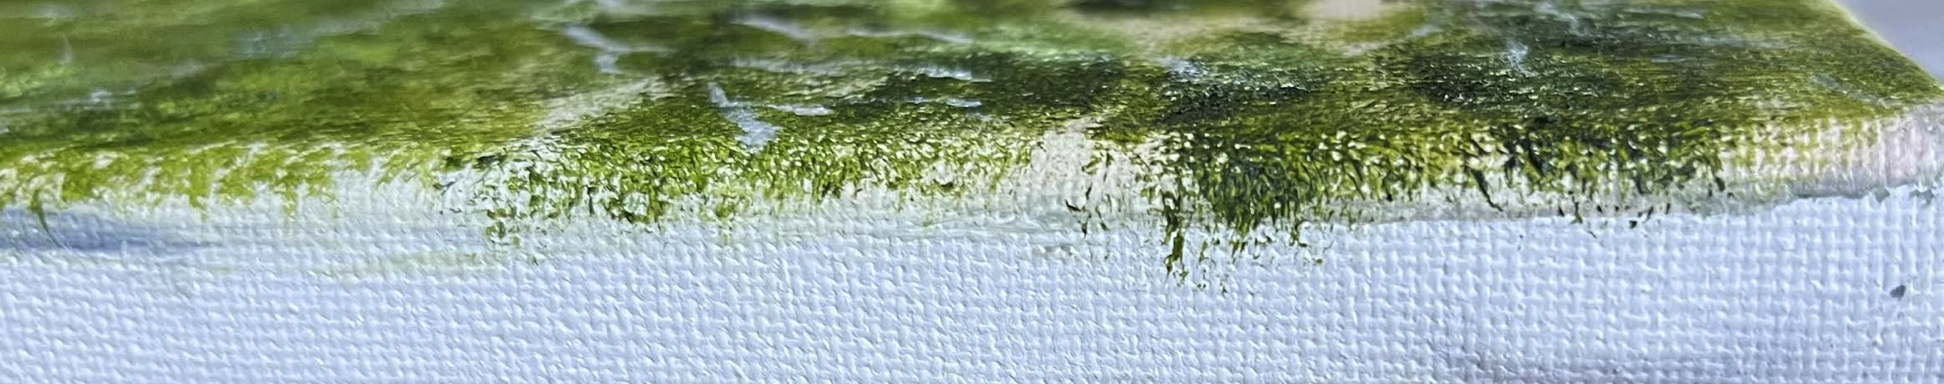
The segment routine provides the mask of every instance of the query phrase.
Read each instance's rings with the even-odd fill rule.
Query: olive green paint
[[[1273,227],[1295,237],[1306,224],[1358,220],[1347,202],[1410,200],[1432,187],[1464,187],[1484,195],[1542,192],[1567,195],[1562,212],[1595,193],[1648,195],[1715,186],[1728,152],[1780,150],[1776,129],[1812,129],[1884,118],[1944,96],[1936,81],[1822,0],[1450,1],[1397,2],[1367,20],[1322,20],[1304,15],[1310,1],[1090,0],[811,0],[640,2],[636,7],[605,8],[597,3],[466,2],[428,10],[380,1],[307,3],[297,9],[269,0],[218,6],[189,2],[111,2],[0,20],[0,27],[29,32],[0,39],[0,148],[0,204],[41,212],[57,204],[109,199],[141,204],[181,198],[198,207],[214,201],[326,195],[334,172],[350,170],[421,181],[473,201],[465,211],[489,218],[488,236],[507,241],[566,217],[585,214],[651,226],[690,203],[705,220],[734,220],[755,199],[829,199],[871,186],[934,196],[981,193],[1028,160],[1043,136],[1082,118],[1097,122],[1084,133],[1109,149],[1157,143],[1163,152],[1139,158],[1170,242],[1169,268],[1180,269],[1190,228],[1204,226],[1246,234]],[[645,79],[657,87],[562,127],[537,126],[555,100]],[[1127,24],[1164,19],[1167,31],[1133,37]],[[180,36],[189,42],[108,38],[129,33]]]
[[[544,99],[571,94],[593,79],[591,71],[579,69],[589,54],[573,48],[560,36],[521,19],[505,20],[499,12],[456,10],[446,12],[403,16],[372,30],[317,39],[287,58],[237,57],[226,59],[185,54],[185,68],[160,79],[89,75],[89,70],[75,69],[73,75],[48,79],[49,84],[83,83],[98,91],[75,93],[67,86],[52,86],[5,101],[23,108],[1,117],[0,168],[0,197],[39,212],[44,204],[93,200],[117,193],[148,199],[183,199],[200,208],[211,199],[251,199],[267,191],[295,200],[298,195],[320,193],[330,185],[330,173],[340,170],[366,170],[383,161],[387,175],[422,173],[443,154],[476,152],[528,134]],[[124,52],[132,62],[150,58],[151,52]],[[53,65],[89,67],[77,62]]]

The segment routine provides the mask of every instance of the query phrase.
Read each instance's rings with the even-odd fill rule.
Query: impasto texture
[[[820,381],[965,382],[1072,380],[1115,382],[1886,382],[1944,380],[1944,304],[1932,293],[1944,252],[1944,209],[1931,205],[1944,163],[1944,85],[1828,0],[647,0],[489,1],[382,0],[93,1],[0,2],[0,187],[0,375],[32,382],[485,381]]]

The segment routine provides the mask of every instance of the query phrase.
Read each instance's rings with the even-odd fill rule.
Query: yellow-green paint
[[[1158,144],[1162,151],[1141,159],[1174,250],[1167,264],[1181,263],[1186,229],[1206,225],[1247,234],[1265,226],[1295,233],[1306,223],[1357,219],[1344,202],[1411,199],[1427,187],[1462,187],[1484,194],[1542,191],[1576,197],[1607,190],[1647,196],[1713,180],[1729,152],[1780,150],[1775,129],[1809,129],[1889,117],[1944,96],[1937,82],[1822,0],[1448,1],[1385,2],[1364,19],[1313,18],[1310,1],[1090,0],[799,0],[593,2],[259,1],[218,5],[184,1],[100,1],[80,6],[12,5],[0,28],[23,32],[0,38],[0,204],[42,212],[58,204],[102,200],[141,205],[179,198],[197,206],[274,194],[290,198],[327,193],[337,171],[370,172],[445,188],[456,177],[476,177],[460,212],[490,217],[489,236],[503,240],[579,213],[653,226],[683,202],[702,201],[705,216],[728,221],[755,199],[827,199],[867,186],[942,195],[979,193],[1027,161],[1043,136],[1079,118],[1097,121],[1085,134],[1106,147]],[[540,126],[564,98],[646,80],[658,86],[560,127]]]

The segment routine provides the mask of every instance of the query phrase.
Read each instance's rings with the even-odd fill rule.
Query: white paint
[[[712,101],[725,117],[745,132],[737,139],[753,151],[759,151],[782,128],[773,124],[760,120],[753,109],[747,103],[730,99],[725,92],[719,85],[713,83],[709,84],[709,94]]]
[[[1506,40],[1506,52],[1505,56],[1511,68],[1523,75],[1530,76],[1535,74],[1525,66],[1525,61],[1530,52],[1529,47],[1522,43],[1512,40]]]
[[[61,38],[57,63],[63,66],[71,65],[74,61],[74,51],[70,39],[67,35],[62,35]]]
[[[977,100],[965,99],[953,97],[932,98],[920,97],[915,97],[908,100],[909,102],[918,104],[931,103],[939,103],[954,107],[965,108],[975,108],[983,106],[983,102]]]
[[[1325,20],[1342,21],[1350,21],[1371,19],[1380,16],[1387,10],[1383,0],[1318,0],[1309,3],[1304,9],[1305,14],[1311,17]]]
[[[765,105],[765,107],[802,116],[824,116],[833,114],[835,111],[823,106],[817,105]]]
[[[632,103],[665,91],[661,89],[661,84],[656,78],[626,83],[595,91],[560,98],[547,101],[546,106],[547,113],[534,125],[543,133],[573,127],[578,123],[625,105]]]
[[[961,68],[937,66],[919,66],[906,69],[929,77],[938,78],[946,78],[965,81],[978,82],[985,82],[990,80],[979,76],[975,73],[967,69]]]
[[[832,61],[808,63],[779,60],[742,58],[731,61],[731,65],[740,67],[760,69],[780,73],[819,75],[833,75],[840,74],[852,67],[867,64],[859,61]]]
[[[667,52],[667,48],[654,45],[628,43],[617,41],[583,25],[570,25],[562,29],[562,34],[579,45],[600,50],[593,61],[602,73],[619,74],[626,72],[618,67],[618,60],[627,54],[646,52],[654,53]]]
[[[816,33],[792,21],[780,18],[760,15],[753,15],[740,18],[734,21],[738,24],[780,34],[803,43],[814,43],[819,39]]]
[[[1169,68],[1169,73],[1173,75],[1193,78],[1205,75],[1206,71],[1192,61],[1184,59],[1172,57],[1167,57],[1159,60],[1161,64]]]
[[[916,36],[953,44],[969,44],[976,41],[970,36],[960,33],[931,30],[887,30],[863,28],[851,28],[845,32],[852,36],[875,38],[890,38]]]

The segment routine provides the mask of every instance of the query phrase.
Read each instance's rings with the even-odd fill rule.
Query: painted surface
[[[991,193],[995,180],[1023,166],[1051,134],[1077,130],[1090,144],[1086,173],[1107,162],[1128,162],[1141,180],[1134,187],[1178,239],[1193,225],[1237,232],[1232,248],[1264,226],[1297,239],[1304,224],[1358,221],[1369,203],[1419,200],[1425,189],[1466,188],[1499,210],[1493,195],[1557,194],[1559,203],[1533,208],[1579,217],[1594,211],[1654,212],[1611,197],[1711,188],[1726,192],[1722,168],[1803,146],[1848,144],[1796,138],[1833,129],[1848,137],[1877,134],[1869,127],[1944,96],[1936,81],[1824,2],[1716,1],[1645,2],[1364,2],[1360,1],[792,2],[493,3],[345,2],[195,4],[164,2],[13,5],[7,62],[5,144],[0,149],[7,205],[38,212],[69,203],[149,204],[176,198],[197,206],[275,194],[294,205],[306,195],[326,199],[336,171],[367,172],[471,197],[456,209],[491,218],[486,235],[506,242],[562,216],[584,214],[649,225],[677,210],[699,211],[685,218],[729,219],[744,213],[752,199],[831,200],[874,186],[928,196]],[[119,38],[130,33],[173,36],[157,43]],[[1074,202],[1038,201],[1092,211]]]
[[[1938,81],[1823,0],[1501,1],[969,1],[272,1],[42,1],[1,6],[0,59],[0,309],[0,372],[52,381],[237,381],[283,378],[559,379],[709,380],[715,378],[916,381],[1116,377],[1140,381],[1519,381],[1664,379],[1669,381],[1904,380],[1939,376],[1935,254],[1943,231],[1931,188],[1943,163]],[[1112,373],[1050,367],[1067,362],[1121,367]]]

